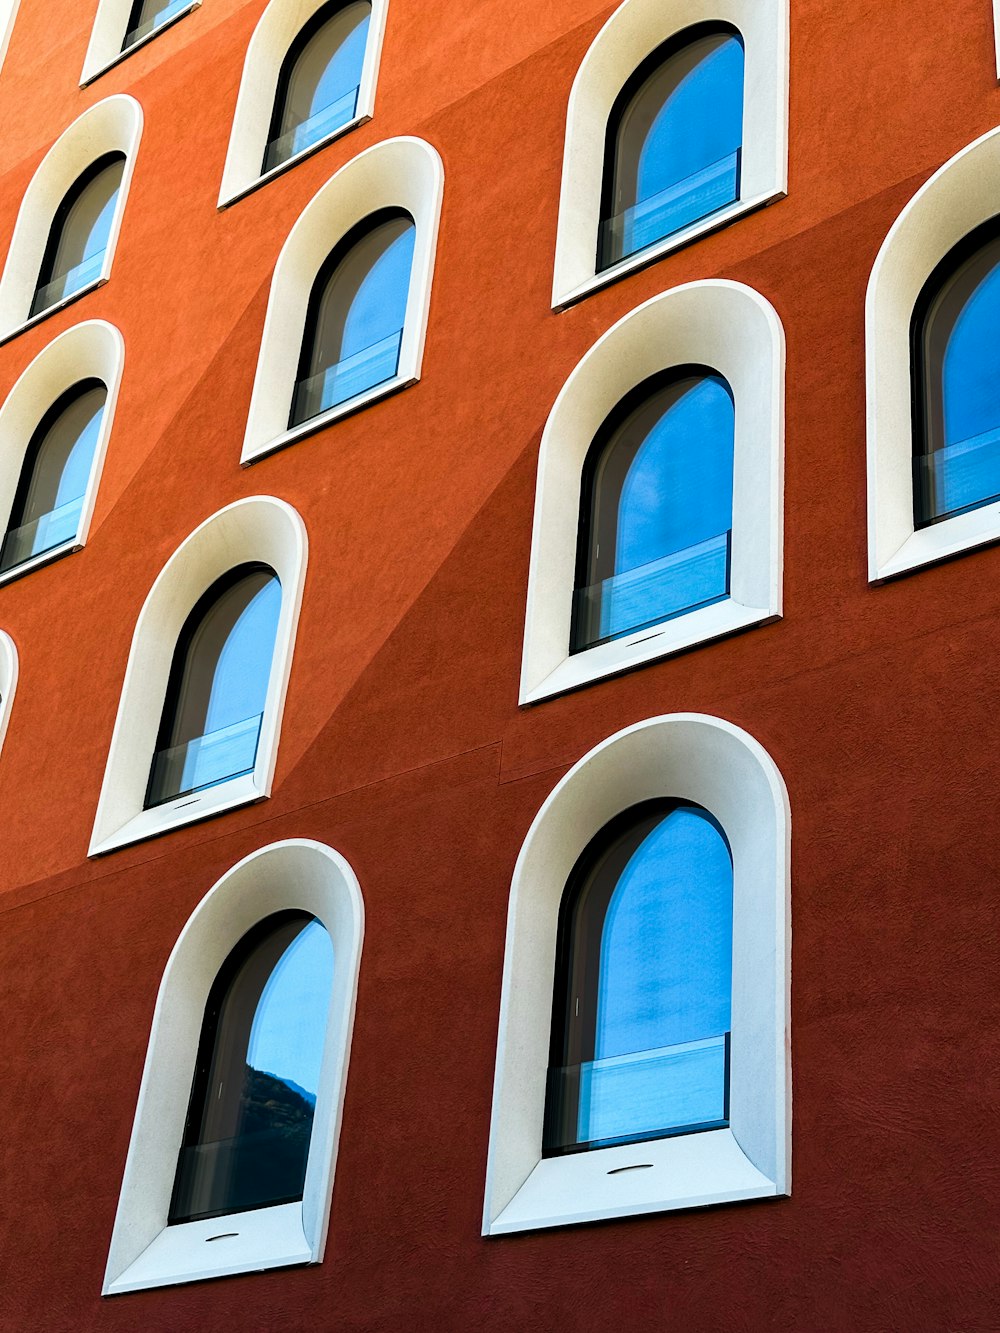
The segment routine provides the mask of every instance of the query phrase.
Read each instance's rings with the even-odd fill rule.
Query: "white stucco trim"
[[[276,843],[254,852],[228,871],[203,899],[184,928],[168,960],[158,994],[103,1287],[105,1295],[296,1264],[321,1262],[324,1252],[345,1093],[364,928],[364,908],[360,885],[350,865],[339,853],[318,842],[296,839]],[[302,1202],[168,1227],[169,1204],[182,1140],[205,1006],[212,984],[226,958],[246,932],[265,917],[285,909],[300,909],[316,916],[329,933],[334,949],[334,976]]]
[[[880,249],[869,280],[866,303],[869,579],[874,583],[1000,538],[1000,506],[993,503],[915,531],[914,527],[912,477],[913,441],[910,328],[915,302],[935,267],[968,233],[1000,212],[1000,127],[984,134],[945,163],[916,193],[893,224]]]
[[[517,860],[510,895],[483,1225],[484,1236],[608,1218],[788,1194],[791,1184],[790,965],[790,811],[782,776],[765,750],[747,733],[720,718],[681,713],[646,720],[617,733],[584,756],[556,786],[537,814]],[[704,806],[719,820],[730,842],[734,866],[732,1033],[729,1129],[541,1159],[542,1131],[559,905],[572,867],[590,840],[610,819],[638,802],[657,797],[683,798]]]
[[[282,716],[308,559],[306,530],[298,513],[284,501],[266,495],[237,500],[202,523],[182,544],[162,569],[145,601],[134,632],[88,855],[101,854],[268,796],[272,788]],[[229,570],[245,562],[260,562],[272,567],[280,581],[282,596],[269,684],[253,773],[147,810],[143,806],[174,649],[183,624],[202,594]]]
[[[53,218],[66,193],[88,166],[106,153],[123,152],[126,161],[101,273],[84,291],[108,281],[134,169],[136,154],[144,120],[140,104],[130,95],[117,94],[89,107],[65,130],[40,163],[22,199],[0,284],[0,340],[31,324],[36,323],[83,294],[83,290],[32,317],[30,311]]]
[[[19,6],[20,0],[0,0],[0,70],[3,67]]]
[[[281,250],[273,274],[241,459],[245,464],[316,431],[374,399],[382,397],[419,379],[426,333],[444,180],[443,164],[436,150],[420,138],[403,137],[385,140],[355,157],[325,183],[299,216]],[[417,228],[397,376],[373,389],[291,429],[288,424],[310,292],[319,269],[339,240],[364,218],[384,208],[401,208],[411,215]]]
[[[63,332],[42,350],[19,377],[0,409],[0,533],[6,533],[28,445],[38,424],[55,402],[78,382],[93,378],[104,382],[107,393],[87,487],[75,538],[0,574],[0,584],[19,578],[37,567],[83,547],[87,540],[115,413],[124,362],[124,342],[119,331],[106,321],[94,320],[78,324]]]
[[[0,752],[7,732],[19,674],[19,664],[16,646],[12,638],[5,631],[0,631]]]
[[[752,288],[726,280],[705,280],[670,289],[639,306],[607,331],[576,366],[557,398],[543,432],[539,456],[519,702],[531,703],[781,615],[785,342],[781,322],[769,302]],[[704,364],[727,378],[735,400],[734,487],[730,598],[573,655],[569,648],[583,464],[592,441],[608,414],[630,390],[658,371],[685,364]]]
[[[553,281],[553,307],[561,307],[752,209],[785,195],[787,188],[788,96],[788,0],[625,0],[601,29],[585,56],[573,83],[568,108]],[[630,76],[646,57],[677,32],[710,19],[730,23],[741,33],[745,48],[744,118],[740,200],[723,214],[702,221],[597,275],[596,260],[607,124],[615,99]]]
[[[202,0],[193,0],[127,48],[122,50],[133,0],[99,0],[91,36],[80,77],[80,87],[85,86],[144,46],[202,4]]]
[[[350,121],[263,175],[262,169],[280,70],[287,51],[301,30],[327,0],[269,0],[248,44],[218,201],[219,208],[224,207],[372,117],[389,0],[371,0],[371,13],[355,115]]]

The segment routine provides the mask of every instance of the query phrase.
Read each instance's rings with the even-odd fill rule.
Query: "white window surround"
[[[0,285],[0,341],[36,323],[108,280],[135,164],[135,159],[144,120],[140,105],[132,96],[117,94],[89,107],[66,129],[44,157],[31,180],[21,202]],[[32,317],[30,309],[54,215],[71,186],[95,160],[111,152],[124,153],[126,161],[100,276],[86,287]]]
[[[307,534],[300,516],[289,504],[270,496],[255,496],[236,501],[203,522],[182,544],[160,572],[142,607],[134,633],[88,855],[102,854],[269,796],[273,781],[281,722],[307,563]],[[248,561],[270,565],[280,581],[282,597],[269,683],[254,772],[146,810],[143,806],[173,654],[184,621],[203,593],[229,570]]]
[[[615,1217],[789,1194],[791,1181],[790,974],[790,811],[782,776],[764,749],[748,733],[718,718],[682,713],[648,719],[617,733],[594,748],[561,779],[536,816],[517,860],[510,895],[483,1227],[489,1236]],[[734,875],[732,1030],[729,1128],[542,1159],[541,1148],[558,914],[567,879],[583,848],[610,819],[638,802],[661,797],[681,798],[703,805],[721,822],[733,851]]]
[[[104,382],[107,392],[87,488],[75,537],[0,574],[0,584],[6,583],[85,545],[88,536],[114,416],[124,361],[124,342],[119,331],[106,321],[94,320],[78,324],[60,334],[37,355],[16,382],[0,409],[0,533],[6,533],[28,445],[43,416],[64,393],[83,380],[94,379]]]
[[[388,0],[373,0],[355,115],[350,121],[264,174],[262,170],[280,70],[286,54],[298,34],[327,0],[271,0],[262,14],[248,45],[217,206],[225,207],[372,117],[387,13]]]
[[[5,631],[0,631],[0,752],[6,735],[17,684],[19,668],[17,649],[11,637]]]
[[[2,68],[17,15],[20,0],[0,0],[0,70]]]
[[[358,880],[348,862],[333,849],[312,840],[294,839],[272,844],[251,854],[225,874],[195,909],[170,955],[159,989],[103,1287],[105,1295],[290,1265],[321,1262],[324,1252],[346,1085],[364,927],[364,905]],[[316,916],[329,933],[335,953],[333,985],[302,1201],[168,1227],[168,1210],[185,1123],[204,1012],[210,988],[230,951],[256,923],[278,910],[299,909]]]
[[[344,416],[419,379],[426,331],[444,180],[443,164],[436,150],[420,138],[402,137],[383,141],[351,160],[324,184],[296,221],[278,257],[271,285],[241,458],[244,465],[318,430]],[[291,429],[288,424],[311,290],[319,269],[339,240],[362,219],[384,208],[404,209],[414,219],[416,235],[397,374],[391,379]]]
[[[781,616],[785,340],[781,323],[772,306],[752,288],[726,280],[704,280],[671,289],[637,307],[606,332],[577,365],[558,396],[547,421],[540,445],[519,701],[526,705],[695,645]],[[730,598],[572,655],[569,650],[583,463],[596,433],[612,409],[633,388],[658,371],[684,364],[704,364],[726,377],[735,398],[734,487]]]
[[[788,0],[626,0],[607,20],[586,54],[573,83],[568,106],[553,283],[552,305],[558,309],[748,212],[787,194],[788,117]],[[706,21],[730,22],[741,34],[745,49],[744,118],[740,199],[727,208],[598,273],[596,267],[607,126],[612,107],[626,81],[646,57],[677,32]]]
[[[193,0],[143,37],[123,51],[122,46],[125,38],[133,0],[99,0],[97,11],[80,79],[80,86],[84,87],[106,71],[125,59],[193,10],[200,7],[202,0]]]
[[[993,503],[918,530],[914,528],[912,477],[913,426],[912,422],[910,325],[915,302],[935,267],[968,233],[1000,212],[1000,127],[984,134],[945,163],[916,193],[893,224],[878,253],[868,285],[866,311],[869,580],[879,582],[1000,538],[1000,506]]]

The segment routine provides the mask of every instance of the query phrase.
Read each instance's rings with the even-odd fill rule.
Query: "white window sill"
[[[673,654],[756,625],[771,622],[781,617],[769,608],[744,606],[730,598],[654,626],[649,626],[630,635],[568,656],[537,686],[526,688],[523,684],[520,705],[531,704],[581,687],[603,678],[635,668],[653,660]]]
[[[105,73],[118,65],[171,27],[182,18],[201,6],[202,0],[192,0],[188,5],[174,14],[142,38],[117,53],[93,71],[85,71],[80,80],[80,87],[85,88]]]
[[[0,334],[0,347],[6,343],[61,310],[67,307],[89,293],[106,284],[108,277],[107,272],[57,302],[34,315],[7,332]]]
[[[84,548],[76,536],[60,545],[30,558],[0,574],[0,586],[13,582],[29,574],[35,570],[59,559]]]
[[[105,1288],[103,1295],[116,1295],[139,1290],[311,1262],[314,1257],[303,1230],[301,1201],[195,1222],[166,1226],[136,1260]]]
[[[91,845],[88,855],[96,856],[158,836],[171,830],[210,818],[227,811],[264,799],[267,794],[259,788],[253,774],[246,774],[223,783],[152,808],[142,810],[101,842]]]
[[[298,152],[288,159],[255,178],[251,183],[224,197],[220,196],[217,207],[220,211],[225,209],[258,190],[275,178],[281,175],[354,129],[371,120],[371,114],[363,113],[356,115],[349,121]]]
[[[881,567],[871,571],[870,582],[876,582],[889,579],[1000,539],[1000,505],[991,503],[982,507],[915,531],[905,540],[897,552]]]
[[[540,1160],[511,1202],[483,1233],[491,1236],[627,1216],[775,1196],[779,1194],[778,1186],[752,1165],[743,1152],[730,1128]]]
[[[681,230],[601,271],[566,293],[553,292],[552,309],[562,310],[625,276],[656,262],[661,258],[701,238],[725,227],[738,218],[755,211],[786,197],[786,190],[775,190],[746,199],[737,200],[727,207]]]
[[[241,466],[248,466],[254,462],[325,428],[336,421],[360,411],[372,403],[417,383],[417,377],[413,375],[405,376],[397,375],[334,407],[291,428],[264,444],[251,446],[245,444],[241,459]]]

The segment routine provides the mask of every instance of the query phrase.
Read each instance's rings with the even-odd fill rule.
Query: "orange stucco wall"
[[[792,0],[789,197],[556,314],[549,304],[566,101],[575,69],[611,7],[587,2],[391,0],[374,119],[221,213],[215,207],[242,60],[263,0],[210,0],[83,91],[78,86],[95,0],[22,0],[0,83],[0,254],[33,171],[54,139],[85,107],[120,90],[142,103],[145,126],[110,282],[0,347],[0,395],[55,334],[89,316],[112,321],[126,339],[125,373],[90,537],[84,550],[0,588],[0,624],[17,642],[22,673],[0,767],[0,1058],[7,1095],[0,1146],[0,1326],[13,1330],[356,1329],[988,1330],[1000,1319],[994,1138],[997,1099],[996,756],[1000,551],[989,548],[875,589],[866,582],[863,301],[872,261],[894,217],[932,170],[1000,119],[989,0]],[[793,811],[793,1197],[489,1241],[479,1238],[508,885],[518,849],[538,807],[569,764],[621,726],[675,709],[716,713],[757,736],[784,772]],[[775,305],[788,337],[784,619],[524,711],[516,704],[537,450],[545,418],[563,381],[596,338],[643,299],[682,282],[715,275],[750,283]],[[156,990],[171,945],[196,903],[226,869],[257,846],[295,835],[327,841],[351,860],[366,896],[367,930],[327,1255],[322,1265],[105,1300],[99,1294]],[[290,501],[309,529],[310,562],[271,800],[96,860],[86,854],[133,626],[152,580],[185,535],[226,502],[260,492]],[[324,180],[362,149],[396,134],[421,135],[442,153],[447,181],[421,382],[243,471],[239,459],[272,265],[292,224]]]

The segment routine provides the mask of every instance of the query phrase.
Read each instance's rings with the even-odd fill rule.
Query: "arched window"
[[[32,436],[25,455],[0,556],[0,573],[6,572],[39,555],[54,551],[76,540],[90,480],[107,397],[106,385],[97,380],[86,380],[70,388],[45,414]]]
[[[332,990],[334,959],[330,935],[313,915],[292,909],[269,916],[246,934],[229,955],[211,989],[205,1011],[187,1119],[168,1218],[171,1225],[294,1202],[302,1198],[325,1043],[326,1020]]]
[[[935,269],[916,302],[912,327],[912,359],[914,419],[914,522],[917,529],[1000,499],[1000,343],[996,337],[1000,314],[1000,220],[992,219],[958,244]]]
[[[412,216],[399,210],[388,210],[368,217],[336,247],[318,273],[311,293],[289,425],[298,425],[394,377],[398,370],[416,232]]]
[[[733,502],[734,402],[726,379],[703,367],[682,367],[651,378],[626,395],[598,432],[584,465],[570,651],[579,652],[729,596],[730,550]]]
[[[191,0],[134,0],[129,16],[126,32],[122,45],[122,51],[126,51],[150,35],[181,12],[190,8]]]
[[[267,696],[281,601],[281,587],[272,569],[262,565],[243,565],[227,573],[208,589],[184,623],[174,654],[145,803],[148,808],[253,772]]]
[[[728,1126],[732,967],[733,870],[731,853],[719,823],[702,806],[660,799],[633,806],[608,824],[588,845],[571,874],[560,909],[550,1057],[542,1155],[546,1156]]]
[[[742,142],[744,51],[741,36],[729,25],[707,24],[686,30],[657,50],[639,67],[620,93],[608,120],[598,268],[602,270],[734,202],[740,197],[740,159]]]
[[[289,48],[280,70],[263,168],[265,174],[328,136],[355,118],[372,9],[370,0],[355,0],[345,5],[336,1],[319,9]]]
[[[126,160],[122,153],[110,153],[100,158],[81,174],[66,194],[53,219],[39,274],[30,313],[34,316],[77,292],[97,279],[101,273],[112,227]]]

